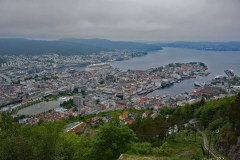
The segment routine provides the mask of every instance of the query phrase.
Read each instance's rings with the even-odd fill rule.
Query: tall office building
[[[82,97],[78,96],[74,96],[73,98],[74,104],[78,107],[84,106],[83,105],[83,101]]]

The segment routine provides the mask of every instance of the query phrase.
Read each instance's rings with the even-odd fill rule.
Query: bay
[[[157,90],[149,94],[148,93],[148,97],[154,95],[176,95],[181,93],[190,91],[194,89],[194,82],[204,82],[208,81],[212,79],[217,75],[225,75],[224,70],[229,69],[233,69],[236,75],[240,75],[240,51],[206,51],[190,49],[180,48],[174,48],[166,47],[161,50],[149,52],[146,56],[131,58],[133,59],[122,61],[116,61],[112,63],[113,66],[125,71],[129,69],[136,70],[145,70],[151,68],[159,67],[170,63],[174,63],[181,62],[179,63],[197,62],[201,62],[205,63],[208,67],[208,72],[210,72],[210,75],[203,77],[198,76],[196,79],[191,79],[185,80],[179,83],[176,83],[170,87],[163,89]]]

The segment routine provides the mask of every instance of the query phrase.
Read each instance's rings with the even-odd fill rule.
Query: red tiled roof
[[[145,114],[148,116],[150,113],[150,111],[146,111]]]
[[[133,120],[129,120],[128,119],[127,124],[130,124],[130,126],[133,122]]]
[[[125,120],[124,119],[128,118],[128,114],[126,113],[125,113],[119,116],[120,121],[121,120]]]

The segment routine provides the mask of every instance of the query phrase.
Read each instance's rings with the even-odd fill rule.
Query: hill
[[[121,50],[129,50],[146,51],[163,49],[160,47],[155,45],[132,42],[114,41],[113,41],[102,39],[75,39],[70,38],[66,39],[62,39],[54,41],[39,40],[17,39],[0,39],[0,55],[17,55],[21,54],[30,55],[38,55],[48,53],[56,53],[62,55],[72,55],[85,54],[98,53],[102,51]]]
[[[194,118],[198,120],[197,126],[204,132],[206,133],[208,138],[212,136],[212,143],[216,149],[218,149],[222,153],[227,156],[231,159],[235,159],[240,156],[240,117],[239,119],[240,111],[240,92],[237,97],[228,97],[220,99],[214,101],[210,101],[205,103],[201,102],[196,103],[192,105],[186,105],[182,107],[177,108],[173,110],[169,108],[167,112],[172,111],[175,116],[180,116],[185,123]]]
[[[85,44],[75,43],[60,41],[52,41],[38,40],[18,39],[0,39],[0,55],[7,55],[5,54],[12,55],[17,55],[21,54],[30,55],[38,55],[48,53],[57,53],[61,55],[73,55],[82,54],[97,53],[101,51],[108,51],[110,50],[102,47],[98,47]]]
[[[154,159],[158,160],[163,159],[178,159],[182,160],[189,159],[203,159],[204,155],[207,155],[207,151],[202,148],[202,137],[197,130],[185,124],[194,118],[198,119],[197,128],[201,129],[208,137],[212,134],[212,145],[226,155],[231,159],[238,159],[239,155],[240,137],[240,92],[237,96],[229,97],[207,102],[203,100],[194,104],[176,108],[170,107],[165,107],[160,110],[159,114],[156,118],[152,118],[152,115],[142,118],[141,113],[145,110],[134,110],[132,109],[120,111],[112,111],[105,113],[100,113],[97,115],[87,115],[72,117],[55,122],[41,122],[37,125],[31,126],[21,126],[17,123],[13,123],[13,119],[4,113],[1,115],[0,122],[0,159],[14,159],[18,160],[27,159],[51,160],[62,159],[101,160],[112,160],[117,159],[123,153],[127,154],[123,160],[138,159]],[[64,129],[68,123],[79,121],[87,122],[96,116],[101,117],[109,114],[113,115],[113,120],[104,124],[100,121],[94,125],[88,124],[88,133],[80,135],[65,132]],[[121,125],[117,115],[129,112],[134,113],[140,114],[131,125]],[[178,127],[177,131],[170,134],[170,130],[174,130],[176,124]],[[148,110],[149,113],[153,114],[153,110]]]
[[[60,39],[60,41],[68,42],[72,42],[77,43],[89,45],[93,46],[106,48],[108,49],[112,49],[125,50],[123,49],[130,50],[139,50],[143,51],[158,50],[162,49],[162,48],[156,45],[140,43],[136,42],[118,41],[112,41],[104,39],[82,39],[66,38],[62,38],[64,39]]]
[[[156,42],[150,44],[137,42],[119,41],[112,41],[104,39],[82,39],[66,38],[61,39],[53,41],[39,40],[17,39],[0,39],[0,55],[17,55],[21,54],[30,55],[39,55],[47,53],[56,53],[62,55],[72,55],[85,54],[98,53],[102,51],[121,50],[129,50],[146,51],[159,50],[163,47],[168,47],[187,48],[200,50],[217,51],[240,51],[240,42],[184,42],[182,41],[170,43],[154,43]]]

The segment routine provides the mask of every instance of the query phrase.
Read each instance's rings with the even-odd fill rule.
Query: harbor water
[[[121,69],[122,70],[126,70],[130,69],[135,70],[145,70],[151,68],[159,67],[170,63],[174,63],[181,62],[179,63],[198,62],[202,62],[206,64],[208,68],[209,75],[205,77],[197,76],[196,79],[188,79],[183,81],[179,83],[176,83],[169,87],[162,89],[156,90],[147,96],[158,95],[175,95],[193,90],[194,88],[194,82],[204,82],[208,81],[212,79],[217,75],[225,75],[224,70],[229,69],[233,69],[236,75],[240,75],[240,51],[206,51],[190,49],[178,48],[171,48],[167,47],[162,50],[150,52],[145,56],[140,57],[136,57],[129,60],[112,62],[112,65]]]

